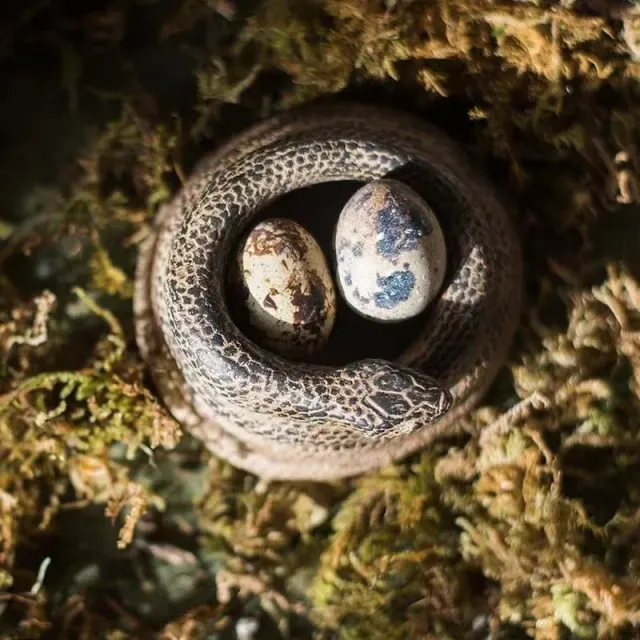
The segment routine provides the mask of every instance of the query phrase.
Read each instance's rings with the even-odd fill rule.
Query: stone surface
[[[261,345],[289,358],[300,359],[314,354],[326,343],[335,322],[336,308],[335,288],[327,262],[321,249],[313,237],[301,226],[292,220],[276,218],[263,221],[254,227],[240,245],[236,256],[235,273],[232,273],[233,288],[242,298],[249,322],[255,334],[251,336]]]
[[[446,248],[443,234],[435,215],[425,201],[409,187],[395,180],[376,180],[362,187],[351,197],[340,214],[334,239],[336,255],[338,282],[342,294],[349,305],[357,312],[373,320],[389,322],[406,320],[421,313],[434,298],[442,285],[446,269]]]

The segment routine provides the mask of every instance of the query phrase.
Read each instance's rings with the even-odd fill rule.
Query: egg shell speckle
[[[359,189],[344,206],[339,218],[334,239],[339,287],[343,296],[350,307],[363,316],[382,322],[395,322],[408,319],[421,313],[437,294],[443,283],[446,270],[446,250],[444,236],[435,214],[423,199],[411,188],[398,181],[385,179],[373,181]]]
[[[263,346],[281,355],[295,359],[311,356],[324,346],[334,325],[336,313],[336,292],[329,268],[323,252],[311,234],[293,220],[275,218],[262,221],[252,229],[238,248],[232,282],[236,282],[233,288],[241,294],[250,324],[255,334],[251,336]]]

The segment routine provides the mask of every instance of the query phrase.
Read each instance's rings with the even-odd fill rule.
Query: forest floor
[[[640,4],[600,0],[91,0],[23,0],[0,8],[0,578],[0,638],[159,639],[345,638],[350,640],[635,638],[640,621],[640,124]],[[211,457],[171,419],[155,396],[133,338],[131,296],[137,250],[159,206],[174,194],[202,155],[256,120],[299,103],[330,96],[398,106],[433,122],[462,144],[508,202],[522,238],[526,262],[526,303],[508,363],[479,408],[461,423],[460,436],[363,478],[334,484],[266,483]]]

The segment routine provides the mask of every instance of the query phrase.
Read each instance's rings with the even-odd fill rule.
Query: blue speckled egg
[[[338,282],[342,294],[350,307],[362,315],[377,321],[389,322],[406,320],[421,313],[434,298],[442,285],[446,269],[446,252],[444,236],[433,211],[415,191],[398,181],[384,179],[373,181],[359,189],[342,209],[336,228],[335,245]]]

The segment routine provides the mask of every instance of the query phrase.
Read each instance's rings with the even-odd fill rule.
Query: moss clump
[[[456,638],[472,627],[475,614],[489,611],[487,595],[472,566],[464,561],[459,548],[459,531],[450,512],[442,502],[440,489],[434,475],[436,456],[428,453],[412,466],[392,468],[362,480],[343,504],[334,521],[336,532],[323,558],[322,566],[314,585],[314,597],[319,618],[342,630],[346,638],[401,638],[427,636]]]

